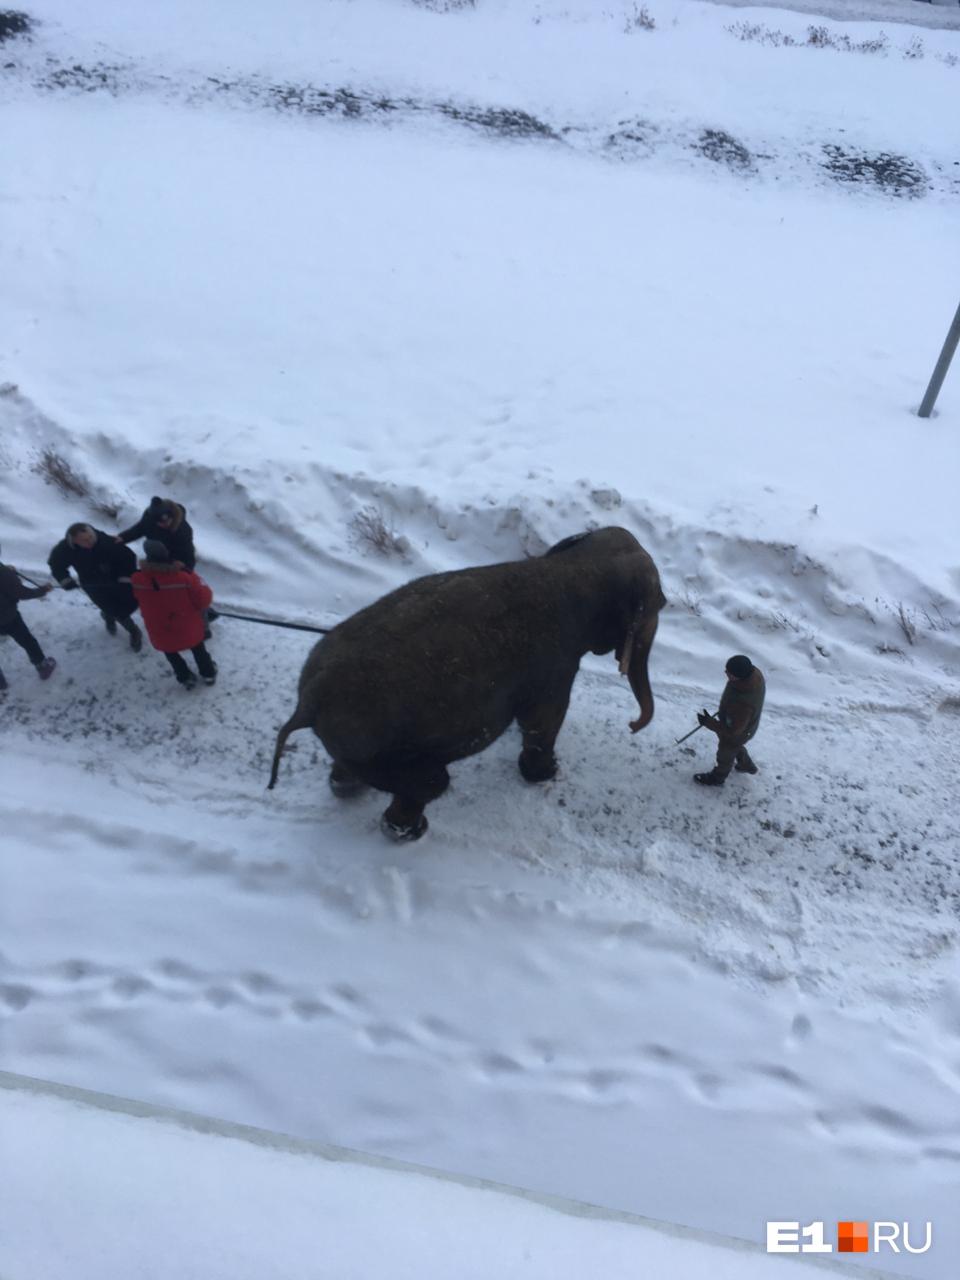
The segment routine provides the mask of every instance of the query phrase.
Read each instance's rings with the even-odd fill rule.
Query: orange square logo
[[[869,1252],[869,1224],[865,1222],[846,1221],[837,1223],[837,1244],[838,1252]]]

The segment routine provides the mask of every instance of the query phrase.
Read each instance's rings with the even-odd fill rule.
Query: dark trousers
[[[744,744],[725,744],[721,743],[718,747],[714,773],[726,778],[735,764],[749,769],[753,762]]]
[[[13,620],[0,626],[0,634],[10,636],[25,652],[33,665],[38,666],[45,660],[45,656],[39,644],[21,617],[18,612]]]
[[[201,642],[190,650],[195,660],[199,674],[203,677],[212,677],[216,670],[212,660],[203,643]],[[173,669],[178,681],[182,683],[188,680],[192,674],[185,660],[179,652],[168,653],[164,655]]]
[[[132,636],[139,633],[139,629],[130,616],[124,617],[115,617],[104,610],[101,610],[101,617],[110,629],[112,623],[114,632],[117,624],[129,634]]]

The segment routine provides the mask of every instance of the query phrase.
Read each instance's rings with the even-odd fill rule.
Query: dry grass
[[[383,556],[403,556],[410,547],[407,539],[397,534],[392,522],[385,515],[381,508],[369,504],[356,513],[350,521],[350,530],[357,544],[367,547]]]
[[[33,24],[29,16],[23,12],[6,10],[0,10],[0,43],[17,36],[29,34]]]
[[[45,482],[54,486],[66,497],[89,498],[90,490],[87,480],[73,469],[67,460],[49,445],[42,452],[32,467],[33,471],[41,476]]]
[[[653,31],[656,26],[656,22],[645,6],[639,7],[634,3],[632,7],[632,12],[627,16],[624,29],[625,33],[640,30]]]

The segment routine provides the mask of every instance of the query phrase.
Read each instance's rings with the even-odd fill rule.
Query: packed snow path
[[[264,791],[271,746],[309,640],[220,622],[215,646],[222,676],[216,689],[181,693],[156,654],[134,655],[104,635],[93,608],[44,611],[48,647],[62,656],[58,677],[45,686],[19,680],[8,698],[5,755],[19,758],[17,797],[7,800],[1,865],[7,926],[1,992],[7,1062],[18,1070],[538,1187],[617,1207],[676,1216],[678,1188],[662,1162],[676,1159],[684,1187],[715,1182],[696,1220],[752,1236],[758,1185],[803,1206],[848,1176],[849,1162],[872,1161],[871,1194],[896,1196],[928,1216],[960,1160],[960,985],[944,983],[944,955],[956,948],[960,873],[956,816],[946,804],[960,764],[956,707],[925,716],[883,711],[797,713],[772,698],[754,751],[763,772],[703,793],[689,779],[710,757],[706,734],[676,748],[703,691],[662,686],[652,728],[631,738],[632,699],[609,662],[593,661],[581,676],[559,745],[562,775],[542,788],[519,779],[515,734],[453,769],[452,789],[429,809],[432,830],[417,846],[391,846],[376,829],[383,796],[338,803],[326,790],[324,757],[307,733],[285,760],[277,792]],[[803,1167],[783,1160],[784,1145],[803,1156]],[[891,718],[901,749],[890,752]]]

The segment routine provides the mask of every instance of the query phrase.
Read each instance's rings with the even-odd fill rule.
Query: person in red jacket
[[[186,689],[192,689],[198,681],[180,652],[189,649],[193,654],[200,676],[207,685],[215,684],[217,667],[204,646],[204,612],[212,602],[212,590],[196,573],[186,570],[181,562],[172,559],[166,546],[158,540],[148,539],[144,542],[145,558],[130,579],[149,638],[154,648],[164,653],[180,684]]]

